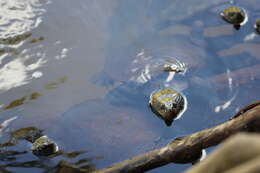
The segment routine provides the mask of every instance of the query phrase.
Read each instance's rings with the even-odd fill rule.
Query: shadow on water
[[[225,121],[242,106],[259,98],[259,38],[252,27],[259,14],[258,0],[234,1],[218,0],[214,1],[200,0],[179,1],[175,0],[156,1],[150,0],[138,0],[76,1],[26,0],[22,2],[15,0],[4,0],[0,5],[1,26],[0,33],[0,136],[1,140],[0,157],[0,172],[72,172],[74,167],[84,169],[89,171],[107,166],[113,163],[161,146],[166,144],[173,138],[189,134]],[[166,127],[163,122],[150,111],[148,104],[150,92],[165,87],[174,88],[186,96],[188,101],[188,109],[181,118],[175,121],[171,127]],[[12,132],[25,127],[37,127],[57,142],[63,152],[54,157],[40,158],[33,155],[30,150],[31,144],[27,140],[10,141]],[[220,12],[229,5],[237,5],[245,8],[249,16],[247,24],[236,30],[219,17]],[[173,77],[161,69],[166,60],[177,60],[186,64],[188,69],[184,76],[177,74]],[[172,165],[149,172],[181,172],[190,165]]]

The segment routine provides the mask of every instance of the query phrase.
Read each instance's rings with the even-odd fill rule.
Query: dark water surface
[[[62,159],[73,163],[80,161],[80,166],[90,169],[105,167],[113,163],[162,146],[176,137],[186,135],[196,131],[216,125],[225,121],[244,105],[259,99],[260,60],[260,37],[254,33],[253,25],[256,18],[260,16],[260,0],[235,1],[217,0],[213,1],[201,0],[190,0],[186,1],[168,0],[161,1],[151,0],[108,0],[104,1],[88,0],[48,0],[1,0],[0,5],[0,141],[1,145],[9,140],[11,132],[24,127],[33,126],[43,130],[45,134],[55,141],[66,154],[51,158],[39,158],[30,153],[30,144],[24,141],[20,141],[13,147],[0,146],[0,171],[19,172],[43,172],[53,167]],[[187,97],[188,107],[183,116],[168,127],[150,111],[148,106],[149,94],[154,90],[169,86],[180,91]],[[238,31],[226,23],[219,17],[219,13],[226,7],[233,4],[243,7],[248,13],[249,21]],[[169,80],[169,75],[160,71],[160,64],[164,63],[165,59],[176,59],[187,64],[188,70],[185,75],[176,75],[173,80]],[[149,172],[181,172],[190,166],[172,164]]]

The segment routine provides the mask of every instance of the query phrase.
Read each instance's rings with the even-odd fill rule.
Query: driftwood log
[[[230,136],[239,132],[260,132],[260,100],[245,107],[241,111],[228,121],[215,127],[210,128],[184,137],[177,138],[170,143],[164,147],[145,153],[121,162],[115,164],[101,170],[94,172],[97,173],[139,173],[143,172],[159,167],[163,166],[170,163],[192,163],[200,158],[202,150],[209,147],[217,145]]]
[[[211,154],[204,161],[197,164],[193,167],[184,173],[260,173],[260,135],[258,134],[254,134],[240,133],[236,135],[229,138],[223,144],[223,145]]]

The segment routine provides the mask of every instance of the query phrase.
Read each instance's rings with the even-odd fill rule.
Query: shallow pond
[[[260,38],[254,31],[253,26],[258,14],[260,0],[236,1],[218,0],[214,1],[198,0],[190,0],[183,2],[172,0],[157,1],[153,0],[112,0],[100,1],[90,0],[64,1],[42,0],[1,0],[0,5],[0,150],[0,171],[19,172],[45,172],[56,166],[59,161],[65,160],[90,170],[105,167],[113,163],[165,145],[174,138],[216,125],[225,121],[244,105],[259,99],[260,59]],[[149,96],[152,91],[168,86],[182,92],[187,97],[188,108],[181,118],[173,122],[172,126],[168,127],[152,113],[148,106]],[[37,127],[58,144],[64,154],[49,158],[39,158],[30,153],[30,144],[24,141],[19,141],[13,146],[5,146],[12,132],[21,128],[32,126]],[[242,6],[248,13],[248,22],[238,31],[222,20],[219,14],[224,8],[231,5]],[[159,66],[167,59],[178,60],[185,63],[188,69],[185,75],[176,75],[173,79],[166,73],[160,71]],[[191,166],[172,164],[149,172],[181,172]]]

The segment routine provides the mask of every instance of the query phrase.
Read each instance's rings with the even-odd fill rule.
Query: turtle
[[[32,143],[32,148],[31,146],[32,153],[38,156],[49,156],[54,154],[58,152],[59,150],[58,146],[55,142],[51,140],[46,136],[41,136]]]
[[[20,141],[20,140],[24,140],[29,142],[31,146],[32,153],[38,156],[47,156],[52,155],[58,151],[58,146],[55,142],[51,140],[46,136],[44,136],[43,131],[33,126],[29,126],[29,127],[20,128],[20,129],[13,131],[10,134],[10,142],[8,143],[13,143],[14,145]]]
[[[260,18],[259,18],[255,20],[257,21],[256,22],[254,26],[255,30],[259,35],[260,33]]]
[[[231,24],[233,24],[234,28],[238,30],[240,27],[240,26],[244,25],[247,21],[248,19],[246,11],[242,8],[235,6],[231,6],[227,8],[223,10],[224,11],[220,13],[221,17],[227,22]]]
[[[151,94],[149,104],[151,108],[152,111],[162,119],[164,120],[167,126],[171,126],[172,123],[174,119],[176,119],[180,118],[184,111],[186,110],[187,106],[187,101],[185,97],[177,91],[169,88],[165,88],[167,89],[163,89],[155,91],[152,93]]]

